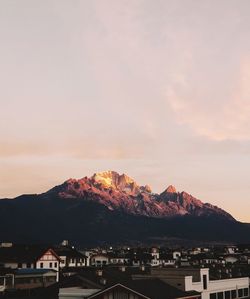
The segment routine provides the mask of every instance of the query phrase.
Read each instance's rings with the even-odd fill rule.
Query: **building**
[[[110,264],[117,265],[128,265],[130,263],[130,259],[128,255],[122,253],[112,252],[113,253],[109,253],[109,256]]]
[[[148,271],[142,271],[141,268],[129,267],[125,267],[125,269],[121,269],[121,267],[106,267],[102,270],[92,269],[85,269],[79,273],[79,283],[72,287],[72,283],[68,289],[68,287],[59,289],[59,299],[65,299],[70,297],[72,299],[82,298],[97,299],[115,299],[119,298],[126,299],[181,299],[200,299],[200,294],[195,291],[186,292],[172,286],[156,278],[151,278],[147,277]],[[139,278],[136,274],[142,275]]]
[[[152,255],[151,265],[152,267],[156,267],[160,265],[160,253],[158,248],[154,247],[151,250],[151,257]]]
[[[69,246],[58,246],[60,247],[55,247],[54,250],[59,257],[60,259],[60,268],[74,268],[87,266],[87,257],[74,248],[73,248]]]
[[[59,279],[59,267],[60,259],[59,257],[52,248],[36,245],[12,245],[4,246],[0,247],[0,267],[12,269],[47,269],[55,271],[57,274],[57,282]]]
[[[165,252],[161,253],[160,254],[160,265],[164,266],[165,267],[174,267],[176,263],[176,261],[177,260],[173,259],[173,255],[169,253],[163,253]]]
[[[132,299],[181,299],[179,298],[186,299],[199,299],[200,297],[198,293],[194,292],[184,292],[170,286],[163,282],[158,279],[148,279],[146,280],[136,280],[128,282],[124,284],[116,284],[110,287],[104,289],[88,297],[90,299],[115,299],[117,298]]]
[[[175,260],[179,260],[181,257],[181,252],[179,251],[173,251],[173,259]]]
[[[80,254],[81,252],[86,258],[86,266],[90,266],[91,264],[91,256],[97,253],[96,252],[95,250],[80,250]]]
[[[10,271],[0,274],[0,294],[4,292],[5,293],[11,290],[25,290],[37,288],[46,288],[56,283],[57,279],[57,272],[53,270],[47,269],[18,269]]]
[[[93,266],[104,266],[109,264],[109,258],[107,254],[98,253],[93,255],[92,255],[90,259],[90,265]]]
[[[206,268],[202,269],[195,269],[185,268],[183,269],[152,269],[150,274],[154,277],[160,278],[167,283],[184,291],[196,291],[201,293],[201,299],[228,299],[249,298],[249,277],[234,278],[220,279],[216,279],[212,280],[209,276],[209,269]]]

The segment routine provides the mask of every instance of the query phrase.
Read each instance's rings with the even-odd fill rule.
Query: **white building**
[[[174,251],[173,254],[173,259],[176,260],[180,259],[181,257],[181,252],[179,251]]]
[[[194,282],[192,276],[185,276],[185,291],[194,290],[202,293],[202,299],[228,299],[245,298],[249,297],[249,277],[239,278],[235,278],[215,280],[209,280],[209,269],[200,269],[200,275],[201,279],[197,282]]]
[[[86,265],[86,266],[90,266],[91,264],[91,256],[95,255],[96,254],[98,253],[94,250],[80,250],[82,251],[78,251],[86,257],[85,261]]]
[[[35,268],[38,269],[48,269],[53,270],[57,272],[57,281],[59,281],[59,271],[60,259],[52,249],[49,249],[36,260]]]
[[[124,265],[129,263],[130,259],[128,257],[118,256],[112,256],[114,257],[110,257],[110,264],[119,265]]]
[[[76,249],[69,246],[61,246],[54,249],[56,253],[60,258],[60,268],[74,268],[83,267],[87,265],[87,257],[78,251]]]
[[[59,267],[60,259],[57,255],[52,248],[47,248],[37,245],[32,246],[26,245],[14,245],[6,247],[0,247],[0,265],[5,268],[16,269],[46,269],[53,270],[57,272],[57,282],[59,279]]]
[[[93,266],[101,266],[108,265],[109,263],[109,257],[105,254],[96,254],[92,256],[91,256],[90,260],[90,264]]]
[[[159,249],[154,247],[154,248],[151,249],[151,257],[152,255],[151,266],[154,267],[159,266],[160,264],[160,256]]]
[[[185,269],[164,269],[152,269],[151,274],[154,276],[159,278],[173,286],[174,286],[184,291],[196,291],[201,293],[201,299],[234,299],[245,298],[249,297],[249,277],[239,278],[220,279],[216,280],[210,280],[209,275],[209,268],[199,269],[193,269],[189,268]]]

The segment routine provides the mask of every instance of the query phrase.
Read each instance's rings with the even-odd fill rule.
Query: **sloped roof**
[[[201,295],[197,292],[185,292],[173,287],[158,279],[141,279],[139,280],[132,280],[122,283],[118,283],[99,292],[95,294],[90,296],[89,298],[98,298],[102,294],[112,289],[117,288],[122,288],[129,291],[136,293],[142,297],[146,298],[155,299],[172,299],[189,297]]]
[[[164,282],[158,278],[153,278],[149,276],[149,272],[145,269],[147,271],[142,271],[138,268],[132,267],[126,267],[126,270],[124,272],[120,270],[119,271],[120,267],[104,267],[102,270],[101,276],[98,275],[98,269],[89,267],[80,270],[76,276],[82,279],[82,283],[77,284],[84,286],[84,282],[95,284],[99,288],[103,290],[90,297],[91,298],[99,298],[98,296],[102,294],[109,289],[115,287],[115,286],[124,287],[138,293],[143,297],[154,299],[172,299],[190,297],[195,296],[199,296],[199,293],[195,292],[185,292],[174,287]],[[135,276],[137,274],[140,276]]]
[[[170,299],[179,298],[190,297],[199,295],[199,293],[197,292],[186,292],[176,288],[164,282],[159,279],[141,279],[137,280],[134,280],[127,283],[125,283],[125,285],[142,294],[150,298],[155,299]]]
[[[69,258],[82,258],[82,259],[86,258],[86,256],[75,249],[70,247],[62,246],[60,247],[53,247],[53,248],[57,255],[61,256],[65,256]]]
[[[51,248],[47,246],[33,245],[14,245],[11,247],[1,247],[0,250],[0,263],[8,262],[11,263],[33,263],[37,261],[42,255],[46,253],[46,251],[51,250],[58,259],[60,258],[56,255],[56,254]]]
[[[120,267],[105,267],[101,269],[102,273],[101,277],[97,275],[98,268],[94,267],[86,267],[88,268],[83,268],[78,270],[78,275],[83,278],[93,282],[100,285],[100,280],[104,278],[106,279],[106,285],[110,286],[115,284],[119,282],[120,283],[126,282],[131,279],[133,275],[140,274],[140,275],[149,273],[149,268],[145,267],[145,269],[143,272],[141,269],[133,267],[125,267],[125,271],[124,272],[120,270]]]

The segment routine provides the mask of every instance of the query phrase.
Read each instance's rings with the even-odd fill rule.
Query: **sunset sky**
[[[250,9],[250,0],[236,0],[112,0],[1,0],[0,5],[0,105],[0,198],[17,196],[23,193],[36,193],[43,192],[71,177],[78,178],[105,170],[115,170],[133,177],[140,184],[149,184],[155,192],[161,192],[171,183],[180,191],[184,190],[203,201],[220,206],[242,221],[250,222]]]

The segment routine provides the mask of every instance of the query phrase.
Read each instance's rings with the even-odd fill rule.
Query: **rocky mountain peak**
[[[95,173],[91,178],[92,181],[98,185],[98,184],[104,187],[105,188],[109,188],[121,191],[130,194],[137,195],[141,192],[151,192],[151,188],[148,185],[144,186],[139,186],[132,178],[125,174],[120,174],[114,171],[107,171],[103,172]]]
[[[91,178],[95,183],[98,183],[102,185],[107,188],[117,188],[117,186],[119,183],[119,179],[120,175],[117,172],[113,171],[106,171],[104,172],[99,172],[94,174]]]
[[[177,193],[177,192],[176,188],[172,185],[169,185],[165,191],[167,193]]]
[[[144,186],[137,185],[137,182],[125,174],[120,174],[114,171],[107,171],[103,172],[99,172],[90,177],[85,177],[81,179],[70,179],[63,184],[52,189],[47,194],[52,192],[62,198],[69,199],[76,199],[89,201],[93,201],[105,206],[110,210],[117,210],[132,214],[153,217],[168,217],[188,215],[197,216],[214,216],[232,220],[235,220],[232,216],[223,210],[215,206],[208,204],[206,204],[186,192],[177,192],[176,188],[171,184],[166,190],[160,194],[152,193],[151,189],[148,185]]]

